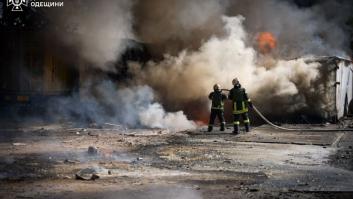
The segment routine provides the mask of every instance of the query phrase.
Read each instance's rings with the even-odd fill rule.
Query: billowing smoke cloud
[[[173,131],[190,129],[194,128],[194,123],[188,120],[182,112],[166,113],[162,106],[158,103],[154,102],[154,97],[153,90],[147,86],[135,86],[127,88],[118,88],[115,84],[106,80],[94,85],[90,83],[81,89],[80,96],[69,97],[56,100],[52,102],[49,111],[49,115],[56,117],[55,119],[69,119],[75,121],[81,121],[85,123],[90,122],[95,122],[99,124],[110,123],[121,124],[130,127],[166,128]]]
[[[225,28],[226,36],[221,38],[213,37],[202,45],[198,51],[191,52],[185,51],[181,52],[178,57],[167,56],[162,62],[156,63],[150,63],[142,77],[143,81],[155,88],[163,95],[164,99],[170,103],[186,103],[189,101],[204,98],[211,89],[213,84],[217,82],[226,87],[231,89],[231,82],[234,77],[238,77],[242,83],[252,96],[261,106],[262,100],[272,108],[267,111],[274,110],[270,102],[272,98],[276,98],[288,107],[280,107],[288,110],[292,110],[295,104],[305,104],[304,96],[297,98],[297,101],[289,100],[289,96],[293,96],[308,92],[312,81],[318,77],[317,63],[306,64],[303,59],[288,61],[281,60],[274,63],[269,67],[262,66],[257,64],[257,55],[253,48],[247,47],[245,43],[247,36],[242,24],[244,18],[240,16],[236,17],[224,17]],[[172,89],[173,92],[168,92]]]
[[[140,89],[136,89],[136,85],[148,85],[156,91],[158,100],[163,104],[176,110],[185,108],[196,102],[206,105],[204,100],[216,82],[230,89],[232,79],[237,76],[256,103],[267,112],[292,112],[307,106],[319,98],[311,99],[310,94],[315,92],[310,86],[320,76],[317,63],[307,63],[302,59],[289,60],[297,57],[319,55],[334,55],[345,56],[349,53],[345,23],[352,7],[347,5],[345,1],[322,1],[311,7],[300,8],[291,1],[270,0],[266,1],[258,0],[251,1],[241,0],[230,1],[226,0],[186,0],[114,1],[108,0],[103,2],[87,1],[74,1],[73,5],[81,2],[82,8],[78,11],[67,11],[68,15],[62,15],[64,20],[69,16],[73,34],[63,37],[65,41],[79,47],[79,54],[94,66],[110,71],[115,71],[109,63],[115,62],[126,46],[124,38],[135,38],[146,43],[153,56],[163,59],[148,63],[146,67],[130,63],[130,70],[134,75],[133,80],[129,81],[131,89],[127,88],[126,92],[138,93]],[[188,122],[182,113],[166,114],[159,104],[155,104],[153,100],[148,100],[148,106],[143,105],[143,115],[137,105],[133,111],[127,108],[128,116],[121,118],[120,109],[111,109],[116,120],[130,125],[161,126],[171,126],[171,122],[177,115],[188,127]],[[256,38],[259,32],[272,32],[277,40],[277,47],[270,54],[260,55],[256,46]],[[134,101],[139,99],[126,94],[112,97],[103,95],[95,100],[107,99],[110,108],[113,103],[110,99]],[[332,6],[340,10],[340,15],[332,14]],[[101,110],[92,108],[92,113]],[[128,103],[121,103],[125,106],[129,107]],[[319,99],[318,106],[323,106]]]
[[[162,61],[150,62],[146,70],[142,73],[135,68],[131,71],[138,71],[139,80],[152,86],[158,93],[163,102],[173,107],[186,108],[188,103],[198,101],[205,104],[204,99],[210,91],[214,83],[220,83],[227,88],[231,88],[231,80],[237,76],[255,101],[266,113],[274,113],[293,112],[309,106],[317,110],[323,107],[325,102],[316,96],[312,85],[320,76],[318,63],[307,63],[302,59],[294,59],[292,58],[329,55],[347,57],[349,50],[348,36],[345,22],[351,14],[352,6],[348,6],[347,1],[322,1],[310,7],[300,8],[292,1],[281,1],[275,0],[263,1],[259,0],[251,1],[240,0],[232,1],[219,1],[176,1],[172,3],[158,4],[160,1],[151,1],[150,7],[162,6],[160,13],[149,12],[136,14],[144,16],[143,20],[137,17],[137,25],[142,31],[137,32],[139,37],[157,44],[156,49],[163,45],[165,49]],[[258,34],[265,31],[273,34],[277,40],[277,47],[270,54],[262,55],[258,52],[256,38]],[[332,13],[332,6],[343,13],[338,15]],[[192,7],[193,3],[203,5],[196,8]],[[177,53],[167,48],[176,49]],[[179,45],[175,48],[174,42]],[[195,13],[200,14],[196,18]]]
[[[193,122],[189,121],[181,111],[171,113],[167,113],[161,105],[154,98],[154,93],[152,89],[145,85],[131,85],[125,88],[118,88],[102,73],[92,75],[90,71],[95,68],[111,73],[118,72],[116,62],[120,59],[122,54],[130,44],[129,39],[134,39],[132,9],[134,5],[135,1],[125,0],[120,0],[116,1],[112,0],[99,1],[91,0],[85,1],[73,0],[75,1],[65,2],[65,8],[58,10],[54,13],[48,13],[48,15],[55,23],[59,27],[64,28],[66,34],[56,33],[58,38],[65,42],[66,45],[72,46],[76,49],[79,56],[80,68],[80,93],[73,97],[62,98],[52,103],[57,105],[49,107],[49,114],[56,117],[76,121],[104,123],[108,122],[126,125],[130,127],[138,127],[167,128],[171,130],[181,130],[194,128]]]
[[[178,54],[181,50],[188,49],[197,49],[203,41],[208,39],[212,35],[222,33],[223,22],[222,22],[221,17],[225,11],[225,1],[221,0],[167,0],[151,0],[147,1],[139,1],[136,5],[134,15],[135,17],[136,29],[138,37],[143,41],[151,44],[154,47],[150,49],[153,54],[163,54],[167,53],[173,55]]]
[[[127,0],[117,0],[119,1],[109,0],[99,1],[91,0],[81,1],[75,0],[73,1],[65,1],[65,6],[63,9],[59,9],[56,13],[48,13],[58,27],[63,29],[64,31],[57,33],[58,38],[65,42],[68,45],[74,46],[77,50],[79,55],[87,62],[94,67],[98,67],[106,71],[115,71],[115,68],[110,63],[118,60],[128,44],[125,40],[135,38],[131,27],[133,26],[132,9],[135,1]]]
[[[141,40],[154,45],[153,52],[155,48],[162,49],[161,53],[175,55],[182,50],[189,49],[197,50],[204,42],[214,35],[222,36],[223,28],[222,16],[234,16],[241,15],[245,18],[244,25],[246,31],[249,35],[246,41],[246,45],[252,45],[258,33],[266,31],[272,32],[278,40],[278,46],[276,54],[282,58],[290,59],[310,54],[313,55],[346,55],[349,48],[346,22],[351,15],[353,6],[351,2],[347,0],[339,1],[334,0],[314,1],[313,6],[301,8],[296,5],[294,0],[281,1],[279,0],[270,0],[266,1],[258,0],[249,1],[245,0],[208,0],[204,1],[198,0],[193,0],[189,1],[183,0],[179,1],[175,0],[168,1],[156,0],[150,1],[137,1],[134,15],[137,35]],[[151,13],[150,10],[156,10]]]
[[[271,0],[267,1],[257,0],[252,1],[236,0],[231,3],[228,10],[228,14],[240,14],[246,18],[244,25],[251,38],[256,36],[257,32],[270,31],[276,36],[278,43],[277,54],[282,58],[291,59],[302,56],[313,55],[329,55],[346,56],[349,49],[349,41],[347,36],[346,27],[347,20],[351,14],[352,8],[348,1],[334,1],[326,0],[307,8],[299,8],[291,1],[287,1]]]

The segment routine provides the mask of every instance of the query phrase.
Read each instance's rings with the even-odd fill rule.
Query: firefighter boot
[[[225,123],[222,122],[221,124],[220,131],[225,131]]]
[[[246,132],[250,132],[250,124],[249,123],[245,123],[245,130]]]
[[[239,134],[240,132],[239,125],[234,125],[233,135],[234,134]]]
[[[213,126],[208,126],[208,132],[211,132],[213,130]]]

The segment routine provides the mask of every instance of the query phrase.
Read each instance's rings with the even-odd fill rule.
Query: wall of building
[[[34,98],[59,95],[65,95],[75,90],[78,86],[78,75],[79,75],[74,63],[70,63],[70,61],[66,60],[62,54],[65,50],[51,42],[50,38],[42,37],[43,33],[36,31],[2,31],[0,34],[0,42],[2,46],[0,50],[0,95],[3,103],[9,102],[27,102]]]

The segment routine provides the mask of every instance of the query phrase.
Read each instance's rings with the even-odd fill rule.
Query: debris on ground
[[[91,156],[96,155],[98,154],[98,148],[93,146],[89,146],[87,151],[89,155],[93,155]]]
[[[203,199],[218,198],[238,198],[242,199],[255,198],[266,195],[267,198],[320,198],[327,195],[332,191],[342,198],[351,198],[347,191],[353,191],[352,147],[353,143],[353,134],[338,132],[291,132],[275,131],[265,126],[258,127],[250,133],[244,133],[234,136],[228,128],[225,132],[199,133],[198,130],[173,133],[159,133],[161,130],[137,129],[119,133],[105,129],[100,130],[87,128],[87,134],[81,133],[82,128],[72,130],[65,128],[51,128],[50,137],[41,137],[37,134],[30,136],[22,137],[22,132],[11,132],[13,139],[0,143],[0,184],[0,197],[13,195],[19,191],[27,192],[29,197],[38,198],[45,198],[52,195],[54,190],[57,194],[52,198],[111,198],[109,190],[121,195],[123,190],[130,194],[138,194],[140,198],[145,198],[140,191],[151,186],[161,189],[176,189],[180,186],[185,186],[201,194]],[[96,136],[87,136],[90,131],[100,135],[98,140]],[[32,146],[30,147],[12,147],[16,145],[23,146],[23,144]],[[98,194],[94,196],[84,194],[93,192]],[[94,183],[78,181],[92,181],[100,179]],[[82,136],[76,135],[77,130]],[[40,197],[32,193],[39,193]],[[83,194],[74,195],[79,192]]]
[[[28,144],[24,143],[13,143],[14,146],[26,146]]]
[[[75,174],[76,179],[81,180],[95,180],[100,178],[100,175],[109,175],[112,173],[108,170],[100,167],[92,167],[90,168],[86,168],[81,170]]]

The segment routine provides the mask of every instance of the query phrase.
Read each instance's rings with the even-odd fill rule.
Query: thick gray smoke
[[[206,97],[211,90],[214,83],[220,83],[227,88],[231,88],[231,81],[234,77],[238,77],[243,85],[249,92],[254,101],[268,113],[275,113],[292,112],[308,106],[309,102],[317,99],[309,99],[315,92],[311,87],[312,83],[319,78],[318,63],[306,64],[303,59],[289,60],[299,57],[330,55],[347,56],[349,44],[344,22],[350,14],[345,2],[329,1],[324,1],[310,8],[300,8],[290,1],[281,1],[275,0],[263,1],[259,0],[251,1],[240,0],[234,1],[173,1],[159,5],[159,1],[152,1],[146,6],[142,8],[163,6],[161,13],[150,12],[142,16],[148,16],[138,21],[136,26],[147,31],[138,31],[138,37],[158,44],[157,48],[164,45],[165,49],[171,48],[180,50],[175,56],[173,51],[165,51],[163,61],[151,62],[145,71],[136,73],[140,80],[150,85],[157,90],[163,100],[168,104],[179,104],[182,108],[190,101],[200,100]],[[277,40],[277,47],[271,53],[263,55],[258,52],[256,40],[257,35],[262,32],[271,32]],[[202,5],[203,12],[188,12],[188,8],[193,8],[193,3]],[[343,12],[339,15],[333,15],[329,7],[334,7]],[[318,101],[318,107],[325,106]],[[176,49],[173,42],[179,44]],[[195,13],[201,14],[195,18]]]
[[[73,46],[77,51],[78,57],[81,61],[79,68],[80,72],[80,94],[76,96],[67,98],[61,99],[53,103],[56,107],[50,107],[51,114],[60,118],[69,118],[75,121],[79,121],[103,123],[107,122],[123,124],[132,127],[167,128],[171,130],[181,130],[194,128],[193,122],[189,121],[181,111],[171,113],[167,113],[161,105],[154,98],[154,93],[152,89],[145,85],[131,85],[125,88],[117,88],[107,77],[97,81],[97,79],[101,78],[99,74],[93,76],[90,71],[96,68],[111,73],[118,72],[115,64],[129,45],[128,39],[134,39],[132,9],[135,1],[125,0],[108,0],[102,1],[88,0],[86,1],[75,1],[65,2],[65,9],[57,10],[57,13],[48,13],[48,16],[55,22],[57,26],[66,29],[65,34],[57,34],[60,39],[67,45]]]
[[[201,44],[211,36],[215,34],[221,34],[223,30],[223,22],[220,17],[225,13],[225,0],[178,0],[151,0],[145,1],[141,0],[136,3],[134,12],[136,32],[138,36],[141,40],[154,46],[150,49],[153,54],[166,54],[176,55],[181,51],[187,49],[197,50]]]
[[[349,49],[349,42],[346,30],[346,23],[351,14],[352,8],[348,1],[341,1],[327,0],[317,4],[309,8],[299,8],[291,1],[267,0],[268,1],[256,0],[250,1],[236,0],[231,3],[228,10],[228,14],[232,15],[236,15],[240,14],[245,17],[244,26],[252,39],[260,32],[268,31],[274,34],[278,41],[278,46],[275,53],[282,58],[290,59],[302,56],[313,55],[346,56]]]
[[[142,125],[156,127],[171,126],[170,120],[179,120],[188,127],[189,123],[182,113],[166,114],[159,104],[155,104],[148,93],[144,95],[132,94],[141,92],[136,85],[148,85],[156,91],[158,99],[169,107],[184,109],[196,101],[206,104],[204,100],[212,88],[213,83],[221,83],[223,87],[230,88],[232,79],[237,76],[255,102],[269,112],[292,112],[308,106],[309,102],[317,99],[310,99],[310,94],[315,92],[311,87],[312,83],[320,77],[317,63],[306,64],[303,59],[289,60],[297,57],[321,55],[334,55],[345,56],[349,54],[345,22],[351,13],[351,6],[347,6],[346,1],[321,1],[312,7],[300,8],[291,1],[268,0],[264,1],[260,0],[249,1],[243,0],[169,0],[129,1],[125,0],[97,2],[91,1],[73,1],[74,10],[67,9],[65,15],[59,14],[58,21],[72,29],[72,35],[62,37],[64,41],[77,47],[80,55],[93,66],[108,71],[116,71],[109,63],[115,62],[126,47],[123,39],[132,38],[145,42],[154,57],[163,58],[158,61],[151,61],[145,67],[135,63],[129,65],[134,76],[129,87],[122,93],[118,91],[113,97],[105,94],[105,86],[99,88],[102,95],[98,98],[99,104],[107,104],[115,120],[131,125]],[[258,52],[256,37],[262,32],[271,32],[277,40],[277,46],[270,53],[263,55]],[[128,102],[145,99],[141,115],[140,106],[130,106]],[[100,111],[101,107],[90,106],[91,115]],[[335,14],[332,9],[339,10],[340,14]],[[118,108],[111,108],[114,104],[118,104]],[[94,95],[86,92],[85,97]]]
[[[346,23],[352,12],[352,3],[348,1],[323,0],[311,7],[305,8],[301,8],[294,4],[294,1],[270,0],[254,0],[250,1],[244,0],[208,0],[204,1],[198,0],[171,0],[167,1],[159,0],[151,0],[149,1],[138,1],[136,4],[137,9],[134,13],[137,36],[144,41],[163,48],[162,54],[168,53],[174,55],[182,50],[189,49],[197,49],[207,40],[214,35],[222,35],[223,31],[223,27],[222,16],[234,16],[241,15],[245,18],[244,22],[245,30],[249,35],[245,44],[252,45],[258,33],[267,31],[271,32],[276,36],[278,43],[277,54],[282,58],[294,58],[309,55],[346,55],[349,48]]]
[[[142,76],[144,82],[156,88],[160,93],[164,93],[164,97],[170,102],[174,101],[177,103],[186,103],[191,100],[195,100],[206,97],[213,84],[217,82],[225,87],[230,88],[232,79],[237,76],[245,88],[247,88],[251,96],[261,105],[261,100],[265,100],[265,104],[270,104],[271,98],[277,98],[277,102],[282,102],[282,108],[292,111],[295,104],[305,104],[305,98],[295,98],[296,100],[289,100],[290,96],[294,96],[308,92],[312,81],[318,77],[317,63],[306,64],[302,59],[289,61],[279,60],[270,67],[261,66],[257,64],[256,53],[252,48],[246,46],[245,42],[247,35],[242,25],[244,18],[240,16],[236,17],[225,17],[224,19],[226,36],[222,38],[213,37],[203,44],[199,51],[192,52],[182,51],[178,57],[165,57],[164,61],[157,63],[151,62],[148,68]],[[167,92],[172,88],[174,92]]]
[[[63,9],[59,9],[56,13],[48,13],[48,16],[53,19],[60,29],[65,30],[58,33],[58,38],[67,44],[76,48],[79,54],[85,62],[95,67],[97,67],[106,71],[115,71],[115,68],[110,63],[118,60],[121,54],[127,46],[126,39],[134,39],[134,34],[132,28],[133,23],[132,12],[134,1],[128,0],[117,0],[119,1],[109,0],[99,1],[93,0],[79,1],[76,0],[72,1],[65,1],[65,6]]]

